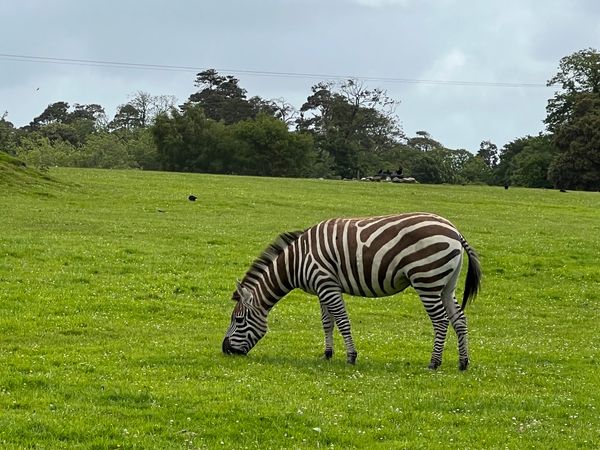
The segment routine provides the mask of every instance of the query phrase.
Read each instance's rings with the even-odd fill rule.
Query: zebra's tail
[[[461,236],[460,241],[468,256],[468,269],[466,277],[465,286],[461,308],[464,310],[466,307],[469,299],[476,297],[480,289],[482,274],[481,266],[477,254],[474,249],[470,247],[466,240]]]

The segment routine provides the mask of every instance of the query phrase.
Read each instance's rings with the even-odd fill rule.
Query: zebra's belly
[[[384,297],[396,294],[404,290],[410,286],[410,281],[403,275],[400,274],[393,282],[383,284],[385,285],[376,287],[362,283],[356,283],[344,282],[340,279],[341,283],[342,292],[350,295],[373,298]]]

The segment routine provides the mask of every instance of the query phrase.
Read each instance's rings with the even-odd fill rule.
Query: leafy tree
[[[125,151],[131,158],[135,167],[138,168],[148,170],[158,170],[160,167],[157,149],[151,130],[147,128],[127,132],[124,136],[119,133],[115,134],[120,137],[125,147]]]
[[[479,184],[479,183],[486,184],[490,184],[493,179],[493,172],[488,163],[480,156],[474,156],[465,163],[460,175],[463,182]]]
[[[129,106],[137,113],[137,118],[139,122],[139,127],[145,127],[149,125],[151,119],[152,113],[152,97],[148,92],[138,91],[133,97],[126,105]]]
[[[97,131],[93,121],[86,119],[79,119],[65,123],[51,123],[40,128],[37,132],[41,135],[48,138],[53,143],[59,141],[64,141],[74,146],[81,146],[87,141],[88,137]]]
[[[283,176],[305,176],[312,173],[313,165],[316,160],[311,137],[300,133],[290,132],[285,123],[267,114],[260,114],[254,119],[247,119],[228,126],[222,121],[216,121],[207,117],[201,105],[190,105],[182,111],[174,111],[171,117],[159,115],[152,129],[161,166],[166,170],[220,173],[234,173],[250,175]]]
[[[290,132],[284,122],[264,114],[259,114],[256,119],[242,121],[236,124],[233,129],[233,134],[243,145],[245,166],[241,172],[247,174],[273,176],[290,176],[297,177],[304,176],[310,173],[312,163],[315,158],[312,139],[309,135]]]
[[[462,172],[467,164],[474,156],[468,151],[464,149],[456,149],[458,150],[447,149],[448,155],[447,157],[449,161],[448,164],[453,175],[451,183],[463,183],[464,181],[461,176]]]
[[[548,180],[548,172],[551,164],[556,155],[556,150],[549,135],[539,135],[541,136],[531,137],[527,140],[523,150],[516,155],[512,162],[512,169],[510,177],[511,183],[520,186],[535,188],[547,188],[552,187],[552,183]]]
[[[72,111],[68,113],[66,117],[62,122],[69,123],[84,121],[91,123],[95,127],[105,123],[106,121],[106,115],[103,107],[97,104],[89,104],[85,105],[79,104],[75,104]]]
[[[270,100],[271,115],[285,123],[289,128],[295,123],[298,118],[298,112],[294,106],[281,97],[276,99]]]
[[[429,133],[425,131],[417,131],[416,136],[408,139],[407,144],[411,147],[423,152],[432,150],[438,148],[443,148],[443,145],[439,142],[433,139]]]
[[[539,188],[544,187],[552,187],[548,177],[548,172],[550,165],[558,153],[553,143],[553,136],[548,134],[545,135],[541,134],[537,136],[528,136],[517,139],[505,145],[500,152],[499,157],[499,162],[494,171],[494,178],[497,183],[506,184],[512,184],[520,186]]]
[[[588,93],[600,95],[600,53],[591,47],[587,49],[578,51],[560,60],[558,73],[547,82],[547,86],[560,85],[562,90],[555,93],[554,97],[548,101],[547,109],[547,116],[545,122],[550,132],[554,132],[563,124],[568,121],[577,102],[579,95]]]
[[[560,153],[552,163],[549,175],[556,187],[573,189],[600,190],[600,94],[588,93],[578,95],[573,104],[572,117],[555,130],[554,142]]]
[[[138,128],[142,128],[145,120],[142,118],[142,114],[136,107],[129,103],[119,106],[113,120],[108,125],[109,130],[132,130]]]
[[[92,135],[81,149],[81,159],[78,165],[81,167],[110,168],[119,169],[136,168],[138,166],[133,156],[129,153],[126,145],[117,135],[109,133],[100,133]]]
[[[320,83],[312,87],[312,93],[300,109],[301,113],[297,121],[297,129],[312,134],[318,152],[330,155],[335,165],[334,171],[339,175],[348,178],[356,176],[357,172],[365,172],[369,167],[368,161],[376,161],[380,155],[394,147],[403,135],[393,114],[396,103],[382,89],[369,89],[362,83],[351,79],[338,85],[331,83]]]
[[[148,127],[154,120],[157,115],[163,113],[167,113],[174,108],[176,100],[174,96],[160,95],[155,96],[143,91],[137,91],[127,104],[133,107],[137,112],[139,121],[141,127]]]
[[[555,93],[554,97],[548,101],[546,123],[548,130],[553,133],[554,143],[559,152],[550,165],[548,175],[556,187],[574,189],[600,190],[600,54],[596,49],[588,48],[561,59],[558,73],[548,81],[549,85],[559,84],[562,90]]]
[[[231,141],[225,137],[226,133],[224,124],[207,118],[203,108],[199,105],[189,105],[182,112],[174,110],[171,117],[161,113],[156,119],[152,131],[156,144],[161,167],[166,170],[177,171],[205,171],[226,172],[230,170],[232,155],[229,148],[223,146]]]
[[[493,143],[488,140],[480,142],[480,148],[477,154],[485,163],[490,169],[494,169],[498,165],[499,159],[499,154],[497,146]]]
[[[93,130],[86,130],[81,133],[78,132],[78,129],[70,124],[55,122],[57,123],[50,123],[40,128],[37,133],[42,136],[47,138],[52,143],[59,141],[67,142],[72,145],[79,145],[83,143],[87,134],[90,134]],[[88,133],[84,132],[88,131]]]
[[[69,103],[60,101],[49,105],[40,115],[34,118],[30,125],[31,129],[35,130],[45,125],[56,123],[65,123],[68,121],[69,113]]]
[[[406,175],[410,175],[422,183],[439,184],[446,183],[451,184],[463,182],[462,172],[468,160],[474,156],[465,150],[452,150],[441,147],[426,151],[421,150],[413,147],[407,147],[401,160],[402,166],[406,168]]]
[[[83,145],[86,141],[88,136],[100,129],[106,121],[106,116],[103,109],[100,105],[94,104],[85,105],[77,104],[71,109],[68,103],[60,101],[50,105],[26,127],[24,127],[24,132],[38,132],[43,136],[47,137],[52,143],[59,140],[67,142],[73,145]]]
[[[525,137],[516,139],[506,144],[499,152],[499,161],[494,171],[494,178],[497,183],[506,185],[510,183],[515,164],[514,159],[527,145],[532,136],[527,136]]]
[[[260,103],[256,97],[251,103],[246,97],[246,90],[239,87],[239,80],[232,76],[227,76],[219,75],[215,69],[211,69],[198,73],[194,84],[201,89],[190,95],[187,103],[183,105],[183,109],[187,108],[191,105],[199,105],[203,108],[207,118],[218,121],[222,121],[226,124],[232,124],[246,119],[255,117],[257,113],[256,107],[260,108]]]
[[[140,128],[145,128],[151,125],[159,114],[168,114],[174,108],[175,102],[175,97],[163,95],[154,96],[144,91],[137,91],[132,97],[128,103],[119,106],[113,120],[108,123],[109,130],[126,130],[131,131]]]
[[[14,125],[10,121],[6,120],[8,113],[6,112],[0,116],[0,151],[10,154],[14,154],[14,150],[16,143],[16,131]]]
[[[30,133],[20,139],[19,143],[15,150],[16,156],[29,165],[41,169],[45,169],[56,166],[79,166],[79,160],[78,150],[66,141],[60,141],[52,143],[48,138],[35,133]]]
[[[399,163],[404,171],[404,175],[416,178],[418,182],[435,184],[446,183],[452,184],[465,182],[461,175],[465,165],[473,156],[469,151],[462,149],[456,150],[445,148],[442,143],[436,140],[426,131],[416,131],[416,137],[408,138],[406,144],[397,145],[394,150],[389,152],[382,158],[387,161],[386,169],[397,170]]]
[[[410,171],[411,176],[421,183],[434,184],[438,184],[443,183],[445,178],[444,167],[440,165],[439,155],[434,155],[427,152],[420,152],[414,154],[409,163]]]

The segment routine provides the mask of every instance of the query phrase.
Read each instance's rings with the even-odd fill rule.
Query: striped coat
[[[418,293],[432,322],[434,330],[434,346],[429,367],[435,369],[441,364],[443,348],[449,323],[453,326],[458,338],[460,368],[465,370],[468,364],[467,325],[463,310],[469,299],[478,293],[481,276],[480,266],[476,254],[456,228],[444,218],[428,213],[411,213],[370,218],[326,220],[304,231],[284,233],[254,262],[233,294],[236,303],[223,345],[224,353],[247,353],[266,332],[267,314],[277,301],[294,288],[300,288],[319,297],[325,338],[325,357],[330,358],[333,354],[333,329],[335,323],[344,339],[348,362],[354,363],[357,355],[350,329],[350,323],[342,297],[343,293],[366,297],[378,297],[392,295],[412,286]],[[454,294],[462,264],[463,250],[467,254],[469,265],[461,308],[457,303]]]

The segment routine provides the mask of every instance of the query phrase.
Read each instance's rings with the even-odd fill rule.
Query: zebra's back
[[[320,272],[321,276],[315,276],[312,283],[331,278],[337,281],[343,292],[353,295],[372,297],[392,295],[411,285],[418,289],[435,290],[438,286],[443,287],[462,259],[461,235],[450,222],[436,215],[425,213],[412,213],[368,218],[326,220],[307,230],[303,239],[305,248],[310,257],[312,268],[309,273]]]

